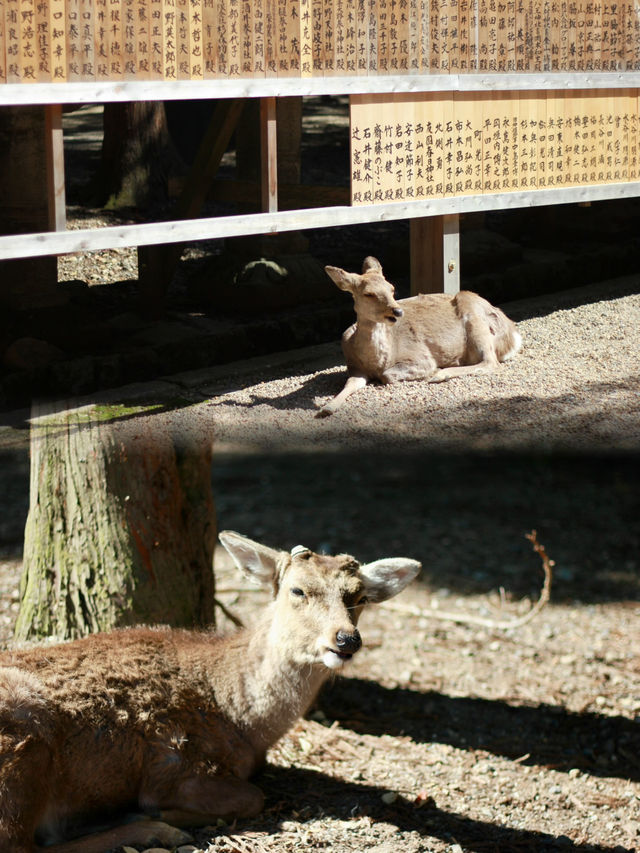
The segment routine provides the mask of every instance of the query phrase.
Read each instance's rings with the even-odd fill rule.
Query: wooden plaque
[[[561,92],[553,91],[485,93],[454,93],[351,96],[351,197],[354,205],[516,191],[637,181],[639,174],[639,89]]]
[[[423,0],[0,0],[0,83],[149,80],[329,76],[549,72],[631,71],[640,69],[640,11],[635,1],[604,5],[594,0]]]

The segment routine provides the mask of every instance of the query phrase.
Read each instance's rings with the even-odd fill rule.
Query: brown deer
[[[127,844],[175,846],[189,839],[179,828],[206,825],[219,818],[252,817],[261,811],[264,794],[248,780],[262,765],[267,751],[309,707],[323,682],[358,651],[362,643],[356,624],[365,605],[395,596],[417,575],[421,565],[412,559],[392,558],[361,565],[351,556],[322,556],[300,546],[289,553],[274,550],[228,530],[219,537],[241,571],[253,581],[273,589],[274,600],[254,626],[223,638],[210,633],[164,628],[137,627],[94,635],[62,645],[46,645],[5,652],[0,657],[0,853],[32,853],[45,843],[49,853],[96,853]],[[129,824],[116,817],[131,810],[141,812]]]
[[[422,294],[396,302],[394,287],[385,279],[379,261],[373,257],[366,257],[361,276],[329,265],[324,268],[337,287],[352,294],[358,321],[343,333],[342,344],[349,375],[343,391],[320,409],[318,416],[330,415],[353,393],[372,381],[388,384],[400,381],[415,380],[439,382],[459,376],[489,372],[519,352],[522,341],[514,323],[500,310],[475,293],[462,291],[454,295],[440,294]]]

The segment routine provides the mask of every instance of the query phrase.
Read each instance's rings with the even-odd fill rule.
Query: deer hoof
[[[314,418],[324,418],[328,417],[333,414],[335,410],[328,404],[319,409]]]

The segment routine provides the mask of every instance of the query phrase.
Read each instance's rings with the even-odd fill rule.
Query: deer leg
[[[342,391],[320,409],[315,417],[325,417],[330,415],[336,411],[348,397],[356,391],[366,386],[367,382],[366,378],[362,376],[349,376],[345,385]]]
[[[34,848],[40,853],[99,853],[124,846],[137,845],[147,847],[160,845],[169,849],[192,841],[192,837],[187,833],[166,823],[145,818],[142,818],[131,823],[125,824],[59,844]]]
[[[429,380],[437,369],[435,362],[432,358],[428,357],[423,363],[405,362],[399,362],[386,369],[382,375],[381,380],[383,384],[390,384],[401,381],[410,381]]]
[[[485,317],[471,316],[466,319],[465,327],[467,338],[467,356],[466,360],[472,363],[466,365],[447,367],[439,369],[429,378],[429,382],[441,382],[453,378],[469,375],[477,375],[489,373],[495,370],[499,364],[495,348],[495,340]]]
[[[435,374],[428,379],[429,382],[434,383],[442,382],[457,377],[469,375],[477,375],[489,373],[495,370],[497,366],[497,362],[493,364],[489,362],[482,362],[472,365],[457,366],[439,369]]]
[[[264,803],[264,795],[261,789],[249,782],[232,777],[191,776],[180,783],[176,790],[175,794],[160,804],[162,820],[182,826],[193,826],[211,823],[219,818],[226,819],[254,817],[262,811]]]
[[[159,820],[144,817],[135,821],[57,845],[38,849],[38,853],[102,853],[106,850],[130,845],[174,847],[192,841],[191,836],[184,832],[183,828],[205,826],[215,822],[218,818],[253,817],[263,809],[264,795],[258,787],[248,782],[233,778],[216,778],[193,776],[184,780],[178,785],[174,794],[166,797],[166,802],[160,803]],[[31,853],[28,847],[24,853]]]

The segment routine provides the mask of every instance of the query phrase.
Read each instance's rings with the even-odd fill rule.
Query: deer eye
[[[290,589],[291,593],[291,594],[297,597],[302,598],[306,597],[305,592],[301,589],[297,587],[294,587]]]

